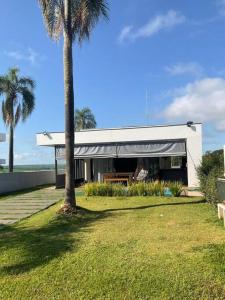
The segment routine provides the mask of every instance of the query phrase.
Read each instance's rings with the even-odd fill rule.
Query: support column
[[[187,156],[187,167],[188,183],[188,187],[192,188],[199,187],[199,182],[197,174],[197,169],[201,162],[202,158],[202,140],[197,136],[192,136],[194,137],[187,138],[186,144]]]
[[[85,180],[86,182],[90,182],[91,180],[91,164],[90,159],[85,159],[84,162],[84,170]]]
[[[56,155],[56,145],[55,148],[55,184],[57,188],[57,181],[58,169],[58,165]]]

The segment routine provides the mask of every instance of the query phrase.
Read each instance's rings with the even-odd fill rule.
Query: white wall
[[[5,142],[6,140],[6,134],[0,133],[0,142]]]
[[[8,173],[4,173],[0,174],[0,194],[3,194],[16,191],[32,188],[43,185],[48,184],[54,184],[55,182],[55,172],[53,171],[38,171],[36,172],[22,172]]]
[[[186,140],[187,159],[187,163],[188,183],[188,187],[192,188],[199,187],[199,181],[197,175],[197,169],[200,164],[202,160],[202,127],[200,127],[196,129],[196,134],[188,136]]]
[[[200,136],[202,124],[194,124],[191,128],[186,125],[157,126],[147,127],[133,127],[112,129],[92,130],[81,131],[75,133],[75,142],[77,145],[82,144],[104,143],[117,142],[140,141],[150,141],[170,139],[184,139],[188,137]],[[53,133],[55,132],[46,134],[40,133],[36,135],[37,141],[37,145],[46,146],[65,145],[65,132]]]
[[[0,142],[5,142],[6,140],[6,135],[2,133],[0,133]],[[0,165],[5,164],[6,163],[5,159],[0,159]]]

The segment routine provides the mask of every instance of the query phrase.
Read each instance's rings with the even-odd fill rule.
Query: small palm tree
[[[107,17],[108,10],[107,5],[105,0],[39,0],[47,30],[51,38],[57,40],[63,35],[64,41],[64,86],[65,108],[65,152],[66,166],[65,171],[66,175],[65,192],[65,204],[61,211],[68,212],[76,211],[76,202],[74,188],[74,138],[74,99],[73,76],[73,60],[72,45],[74,41],[81,43],[84,39],[88,39],[92,30],[100,18],[101,17]]]
[[[84,108],[80,110],[78,109],[75,110],[75,130],[78,131],[83,129],[87,129],[96,128],[97,123],[96,122],[95,117],[90,108],[86,107],[84,107]]]
[[[14,160],[14,131],[16,126],[20,120],[25,121],[33,111],[35,106],[35,99],[33,91],[35,86],[34,82],[31,78],[27,77],[19,77],[19,69],[15,68],[11,68],[5,76],[0,76],[0,95],[2,94],[4,96],[4,100],[2,102],[2,110],[3,120],[7,127],[9,127],[9,172],[13,172]]]

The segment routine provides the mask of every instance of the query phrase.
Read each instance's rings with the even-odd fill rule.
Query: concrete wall
[[[0,133],[0,142],[5,142],[6,140],[6,135],[2,133]],[[5,159],[0,159],[0,165],[5,164],[6,163]]]
[[[225,179],[223,178],[218,178],[217,183],[217,196],[218,200],[221,200],[219,201],[224,202],[225,200]]]
[[[36,172],[22,172],[8,173],[4,173],[0,174],[0,194],[3,194],[11,192],[18,191],[35,187],[47,184],[54,184],[55,182],[55,172],[53,171],[38,171]]]
[[[195,137],[201,138],[202,130],[201,132],[202,125],[196,122],[193,126],[189,127],[186,124],[182,125],[157,126],[133,127],[122,128],[108,129],[92,129],[75,132],[75,141],[76,145],[83,144],[110,143],[114,142],[143,141],[149,141],[177,139],[183,139]],[[53,133],[55,132],[50,132],[46,134],[40,133],[36,135],[37,145],[44,146],[65,145],[65,133],[63,132]]]
[[[0,133],[0,142],[5,142],[6,140],[6,134],[2,133]]]

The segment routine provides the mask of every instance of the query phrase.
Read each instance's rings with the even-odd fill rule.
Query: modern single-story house
[[[76,180],[93,181],[104,181],[105,175],[114,174],[123,174],[122,177],[134,174],[139,164],[148,171],[148,176],[149,180],[162,180],[181,181],[189,187],[196,187],[199,185],[196,170],[202,158],[202,124],[198,123],[188,122],[187,124],[151,126],[99,129],[92,129],[75,132],[75,174]],[[63,175],[58,173],[58,164],[64,159],[65,145],[65,134],[62,132],[44,132],[36,134],[37,140],[37,145],[44,146],[54,147],[55,151],[56,181],[59,186]]]
[[[0,142],[5,142],[6,140],[6,134],[0,133]],[[0,157],[0,165],[5,164],[6,163],[5,159],[1,159]]]

